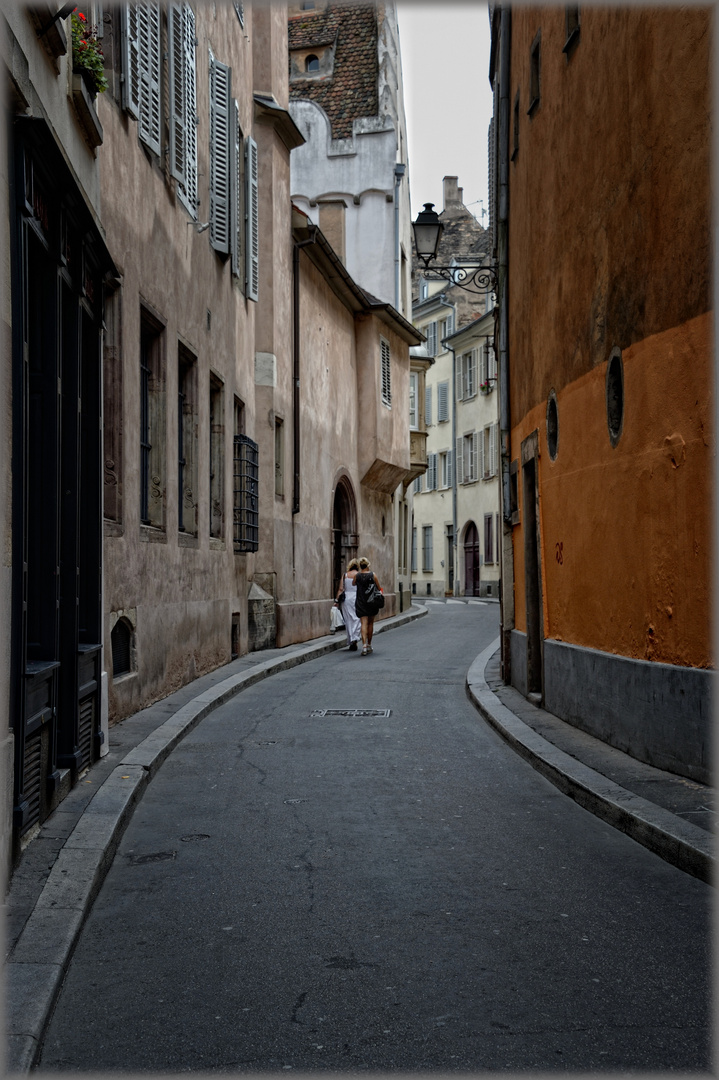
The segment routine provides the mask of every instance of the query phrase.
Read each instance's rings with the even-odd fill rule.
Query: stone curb
[[[470,666],[466,680],[469,697],[484,717],[507,742],[539,772],[583,807],[626,834],[676,867],[708,883],[713,885],[715,864],[713,838],[711,834],[624,788],[560,749],[532,729],[506,707],[489,688],[484,675],[488,663],[498,650],[500,643],[497,638]]]
[[[174,748],[205,716],[243,690],[272,675],[345,647],[346,638],[343,632],[336,640],[324,638],[296,649],[288,655],[262,662],[213,686],[182,707],[129,752],[97,790],[60,852],[37,902],[4,968],[5,994],[6,1075],[27,1073],[33,1068],[61,984],[81,930],[111,864],[121,838],[147,785]],[[429,614],[427,609],[418,607],[375,624],[375,634],[400,627]]]

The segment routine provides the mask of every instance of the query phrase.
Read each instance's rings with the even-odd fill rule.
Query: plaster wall
[[[123,717],[230,658],[232,613],[240,612],[240,651],[247,651],[247,582],[254,569],[254,556],[234,554],[232,539],[232,448],[234,397],[245,403],[245,430],[251,437],[255,427],[254,390],[255,305],[244,299],[227,259],[220,258],[209,245],[209,230],[199,234],[157,160],[139,143],[136,127],[108,93],[98,106],[106,137],[101,159],[102,213],[110,250],[123,280],[113,298],[115,330],[105,364],[121,365],[121,406],[104,422],[119,425],[124,456],[115,479],[121,488],[121,515],[104,525],[106,666],[111,673],[110,629],[120,611],[131,611],[136,671],[109,684],[110,719]],[[242,130],[252,130],[252,59],[232,6],[198,9],[196,31],[199,209],[209,207],[209,49],[233,70],[233,96],[239,101]],[[164,475],[159,478],[164,504],[164,527],[153,528],[140,523],[140,372],[141,304],[158,321],[165,396]],[[178,531],[177,445],[178,351],[180,343],[196,357],[198,477],[196,537]],[[210,537],[209,458],[210,427],[209,390],[211,372],[222,385],[223,460],[221,537]]]
[[[550,459],[546,441],[546,406],[537,406],[512,430],[512,458],[518,458],[522,439],[536,429],[539,433],[540,520],[545,637],[636,658],[697,667],[712,667],[711,628],[711,560],[713,497],[712,373],[706,359],[711,353],[711,317],[707,314],[632,346],[623,355],[625,411],[623,432],[616,448],[611,446],[607,428],[605,396],[606,364],[601,365],[558,392],[559,440],[556,462]],[[520,474],[519,493],[520,524],[514,530],[516,627],[526,631],[526,610],[524,601],[523,494]]]
[[[386,492],[391,494],[410,467],[408,427],[409,379],[409,352],[407,344],[392,330],[375,317],[364,314],[356,319],[359,406],[358,425],[358,459],[361,478],[365,477],[375,462],[381,463]],[[391,408],[381,401],[381,336],[389,343],[391,362]],[[395,482],[390,482],[392,474],[396,474]]]
[[[103,149],[91,150],[85,140],[72,102],[71,91],[71,35],[69,18],[62,22],[68,41],[67,55],[52,58],[38,42],[37,30],[25,5],[9,4],[3,7],[6,57],[11,71],[22,73],[22,81],[26,88],[31,115],[45,118],[49,124],[60,150],[69,166],[89,208],[99,216],[100,190],[97,161]]]

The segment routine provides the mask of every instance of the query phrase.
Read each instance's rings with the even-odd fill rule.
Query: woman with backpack
[[[355,577],[356,595],[355,605],[357,614],[360,618],[362,640],[363,644],[361,655],[365,656],[372,652],[372,643],[374,619],[380,608],[384,606],[384,599],[379,581],[371,568],[368,558],[362,557],[359,561],[359,571]]]

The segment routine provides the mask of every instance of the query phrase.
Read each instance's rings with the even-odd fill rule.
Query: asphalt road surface
[[[498,634],[498,605],[433,604],[426,619],[376,637],[372,656],[337,652],[266,680],[207,717],[164,763],[138,807],[78,944],[44,1044],[39,1070],[200,1072],[491,1071],[710,1070],[711,890],[581,809],[513,753],[468,702],[463,684],[470,663]],[[389,715],[315,715],[325,710],[389,710]]]

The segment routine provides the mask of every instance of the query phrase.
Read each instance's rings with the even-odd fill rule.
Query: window
[[[430,572],[433,570],[433,541],[432,534],[434,528],[430,525],[423,527],[422,531],[423,537],[423,571]]]
[[[197,535],[197,525],[198,441],[197,374],[196,358],[184,346],[179,346],[178,357],[178,530],[191,535]]]
[[[301,4],[301,10],[305,11],[314,10],[315,8],[315,0],[304,0]]]
[[[469,400],[477,395],[477,359],[476,350],[474,349],[457,356],[456,366],[457,400]]]
[[[432,491],[437,489],[437,453],[428,453],[428,462],[426,476],[426,491]]]
[[[580,10],[578,6],[567,6],[565,9],[565,18],[566,40],[562,51],[569,57],[579,40],[580,34]]]
[[[432,388],[430,384],[425,387],[425,426],[428,427],[432,424]]]
[[[210,468],[210,537],[220,538],[223,534],[224,502],[224,429],[223,406],[224,389],[220,380],[210,375],[210,439],[209,446]]]
[[[410,395],[409,410],[409,422],[410,430],[418,431],[418,374],[414,372],[410,372],[410,376],[409,391]]]
[[[449,420],[449,381],[444,381],[437,384],[437,420],[439,424]]]
[[[389,343],[383,337],[380,341],[381,363],[381,399],[383,404],[388,407],[391,407],[391,359]]]
[[[319,72],[320,66],[319,58],[315,55],[311,54],[305,58],[305,72]]]
[[[488,393],[492,391],[496,382],[497,373],[496,370],[496,360],[493,346],[489,338],[481,348],[479,359],[479,389],[484,393]]]
[[[484,559],[485,563],[491,564],[495,562],[494,538],[494,514],[484,514]]]
[[[456,475],[458,483],[469,483],[478,480],[477,463],[479,441],[477,431],[457,438],[456,447]]]
[[[160,6],[146,4],[128,4],[122,10],[122,29],[121,33],[123,66],[122,105],[131,117],[139,122],[139,138],[159,156],[161,151],[161,41]]]
[[[452,450],[439,453],[440,475],[440,487],[444,489],[452,487]]]
[[[428,298],[429,290],[429,286],[427,281],[421,279],[420,284],[420,301],[424,301]]]
[[[497,475],[498,424],[494,423],[485,427],[479,441],[479,476],[485,479],[489,479]]]
[[[541,71],[541,30],[538,31],[531,47],[530,56],[530,75],[529,98],[529,106],[527,112],[531,116],[539,105],[541,84],[540,85]]]
[[[417,559],[417,528],[413,526],[412,531],[411,554],[411,572],[416,573],[418,568]]]
[[[430,356],[435,356],[437,353],[437,323],[433,321],[426,326],[425,330],[427,338],[427,348]]]
[[[441,340],[452,334],[454,331],[454,312],[450,312],[447,317],[441,320],[439,326],[439,339]]]
[[[284,424],[282,419],[275,417],[275,496],[284,497]]]
[[[234,436],[233,473],[233,488],[234,492],[233,511],[233,542],[234,550],[241,553],[257,551],[259,534],[258,519],[258,445],[244,434],[236,432]]]
[[[194,219],[197,215],[197,179],[196,100],[195,23],[194,12],[188,4],[170,6],[168,10],[168,23],[170,172],[177,182],[177,195]]]
[[[221,254],[230,254],[231,208],[231,164],[236,137],[235,112],[234,103],[231,99],[231,69],[220,62],[210,53],[210,242],[213,248]]]
[[[166,426],[164,372],[162,352],[162,327],[143,309],[141,317],[140,370],[140,520],[144,524],[164,529],[165,521],[165,440]]]

